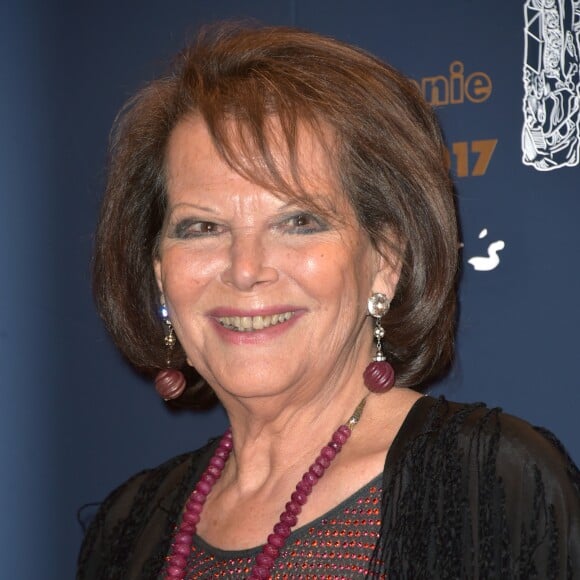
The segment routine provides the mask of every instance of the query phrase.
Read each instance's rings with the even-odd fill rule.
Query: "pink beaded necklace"
[[[256,558],[248,580],[256,580],[269,578],[277,558],[291,533],[291,529],[297,524],[297,517],[306,503],[313,487],[323,475],[350,436],[353,428],[359,421],[366,403],[366,395],[347,422],[339,427],[333,434],[328,444],[323,447],[315,461],[303,475],[274,528],[262,549]],[[208,495],[221,474],[233,447],[231,429],[227,429],[208,465],[186,503],[180,525],[176,528],[165,574],[165,580],[185,580],[187,559],[205,501]]]

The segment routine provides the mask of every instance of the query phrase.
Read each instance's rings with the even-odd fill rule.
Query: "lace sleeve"
[[[385,465],[381,532],[368,574],[372,578],[385,574],[392,579],[474,578],[481,579],[558,579],[580,578],[580,502],[578,470],[554,437],[518,419],[481,405],[461,405],[431,398],[418,408],[407,431],[397,436]]]
[[[124,567],[124,563],[119,561],[118,554],[125,550],[130,550],[131,536],[126,527],[131,527],[131,515],[134,507],[142,493],[142,489],[150,473],[148,469],[134,476],[111,493],[101,505],[99,510],[88,529],[85,536],[78,559],[77,580],[90,580],[121,577],[120,573]]]
[[[210,442],[207,446],[197,452],[179,456],[154,469],[144,471],[133,477],[113,492],[103,503],[87,532],[79,556],[76,580],[122,580],[155,578],[163,565],[168,551],[174,526],[192,486],[209,459],[216,442]]]
[[[526,578],[557,579],[580,578],[580,473],[558,440],[545,429],[533,428],[523,421],[508,415],[500,415],[498,422],[500,431],[496,462],[497,479],[492,488],[506,497],[502,500],[508,527],[508,553],[505,560],[510,563],[511,578]]]

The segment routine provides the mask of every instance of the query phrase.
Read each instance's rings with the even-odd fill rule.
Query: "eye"
[[[327,224],[319,217],[307,212],[299,212],[289,216],[283,220],[281,225],[282,229],[288,233],[306,234],[326,231],[328,228]]]
[[[176,224],[173,230],[173,237],[183,239],[212,236],[218,235],[224,231],[224,226],[208,221],[189,219],[185,219]]]

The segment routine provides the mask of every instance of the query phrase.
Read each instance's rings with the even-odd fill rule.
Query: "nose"
[[[240,232],[233,236],[229,251],[228,262],[222,273],[222,281],[227,284],[233,286],[242,291],[252,291],[256,286],[275,282],[278,278],[278,271],[273,265],[268,263],[271,254],[266,248],[265,242],[260,235],[250,232]]]

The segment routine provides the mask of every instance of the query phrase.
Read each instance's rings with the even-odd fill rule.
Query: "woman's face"
[[[160,243],[159,256],[154,265],[157,281],[176,333],[191,365],[212,385],[220,397],[263,397],[352,381],[352,373],[368,363],[372,348],[371,325],[365,320],[367,299],[374,290],[393,296],[398,274],[385,264],[357,223],[351,207],[340,193],[321,144],[307,129],[301,129],[298,152],[302,179],[312,195],[329,196],[342,218],[340,226],[289,200],[277,196],[237,174],[218,156],[203,121],[196,117],[178,123],[169,140],[166,160],[168,208]]]

